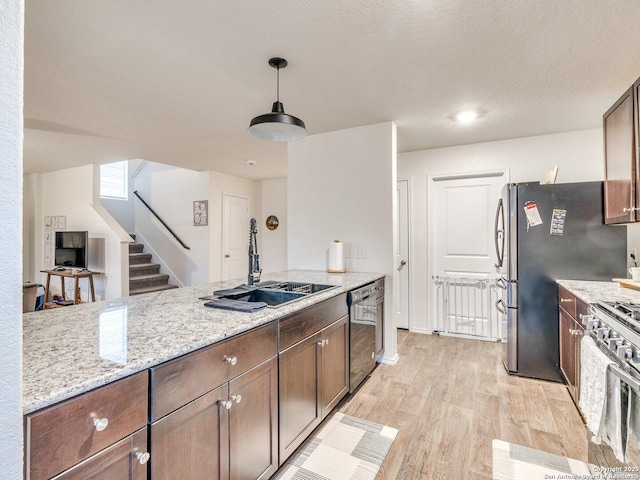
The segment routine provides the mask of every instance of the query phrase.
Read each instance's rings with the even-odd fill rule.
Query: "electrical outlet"
[[[354,245],[351,245],[347,247],[347,258],[358,259],[365,259],[366,257],[366,247]]]

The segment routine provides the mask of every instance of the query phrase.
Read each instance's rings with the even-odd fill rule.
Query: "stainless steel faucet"
[[[249,260],[247,286],[254,285],[254,282],[259,282],[260,280],[261,270],[259,264],[259,259],[257,243],[257,231],[258,233],[256,218],[251,218],[250,223],[249,246],[248,250]]]

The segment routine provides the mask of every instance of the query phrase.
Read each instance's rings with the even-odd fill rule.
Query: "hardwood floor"
[[[509,376],[502,365],[502,344],[441,336],[416,334],[398,330],[399,362],[394,366],[380,365],[359,391],[338,409],[343,413],[397,428],[399,433],[377,476],[377,480],[402,479],[492,479],[492,439],[499,439],[587,462],[587,434],[579,414],[565,386],[561,384]]]

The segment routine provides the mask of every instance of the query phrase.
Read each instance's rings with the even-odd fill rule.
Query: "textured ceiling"
[[[251,117],[268,112],[275,97],[275,71],[266,63],[271,56],[283,56],[290,64],[281,73],[281,98],[287,112],[305,120],[309,135],[394,120],[398,127],[398,148],[400,152],[600,127],[602,114],[640,74],[640,2],[636,0],[244,0],[232,1],[210,0],[26,0],[25,42],[25,172],[45,171],[85,164],[139,158],[200,170],[213,170],[249,178],[274,178],[286,176],[286,144],[255,140],[246,131]],[[484,110],[484,115],[476,124],[464,126],[452,122],[451,114],[470,107]],[[258,164],[250,168],[246,160],[255,160]]]

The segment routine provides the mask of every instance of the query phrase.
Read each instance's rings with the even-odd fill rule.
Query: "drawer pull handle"
[[[237,364],[237,357],[233,356],[232,357],[225,355],[224,354],[223,360],[227,362],[229,364],[233,366]]]
[[[143,465],[147,463],[150,458],[150,453],[146,452],[138,452],[136,455],[136,457],[141,465]]]
[[[623,212],[626,213],[631,213],[640,210],[640,208],[636,207],[626,207],[628,208],[623,208]]]
[[[94,419],[94,424],[96,431],[100,432],[101,431],[105,430],[107,427],[109,422],[107,418],[104,418],[100,419]]]
[[[568,299],[562,298],[560,299],[561,303],[571,302],[572,300],[573,299]]]
[[[242,399],[242,397],[239,393],[238,395],[231,395],[230,397],[232,401],[235,401],[235,403],[240,403]]]
[[[227,401],[221,400],[220,402],[222,406],[228,410],[231,409],[232,405],[232,403],[231,401]]]

